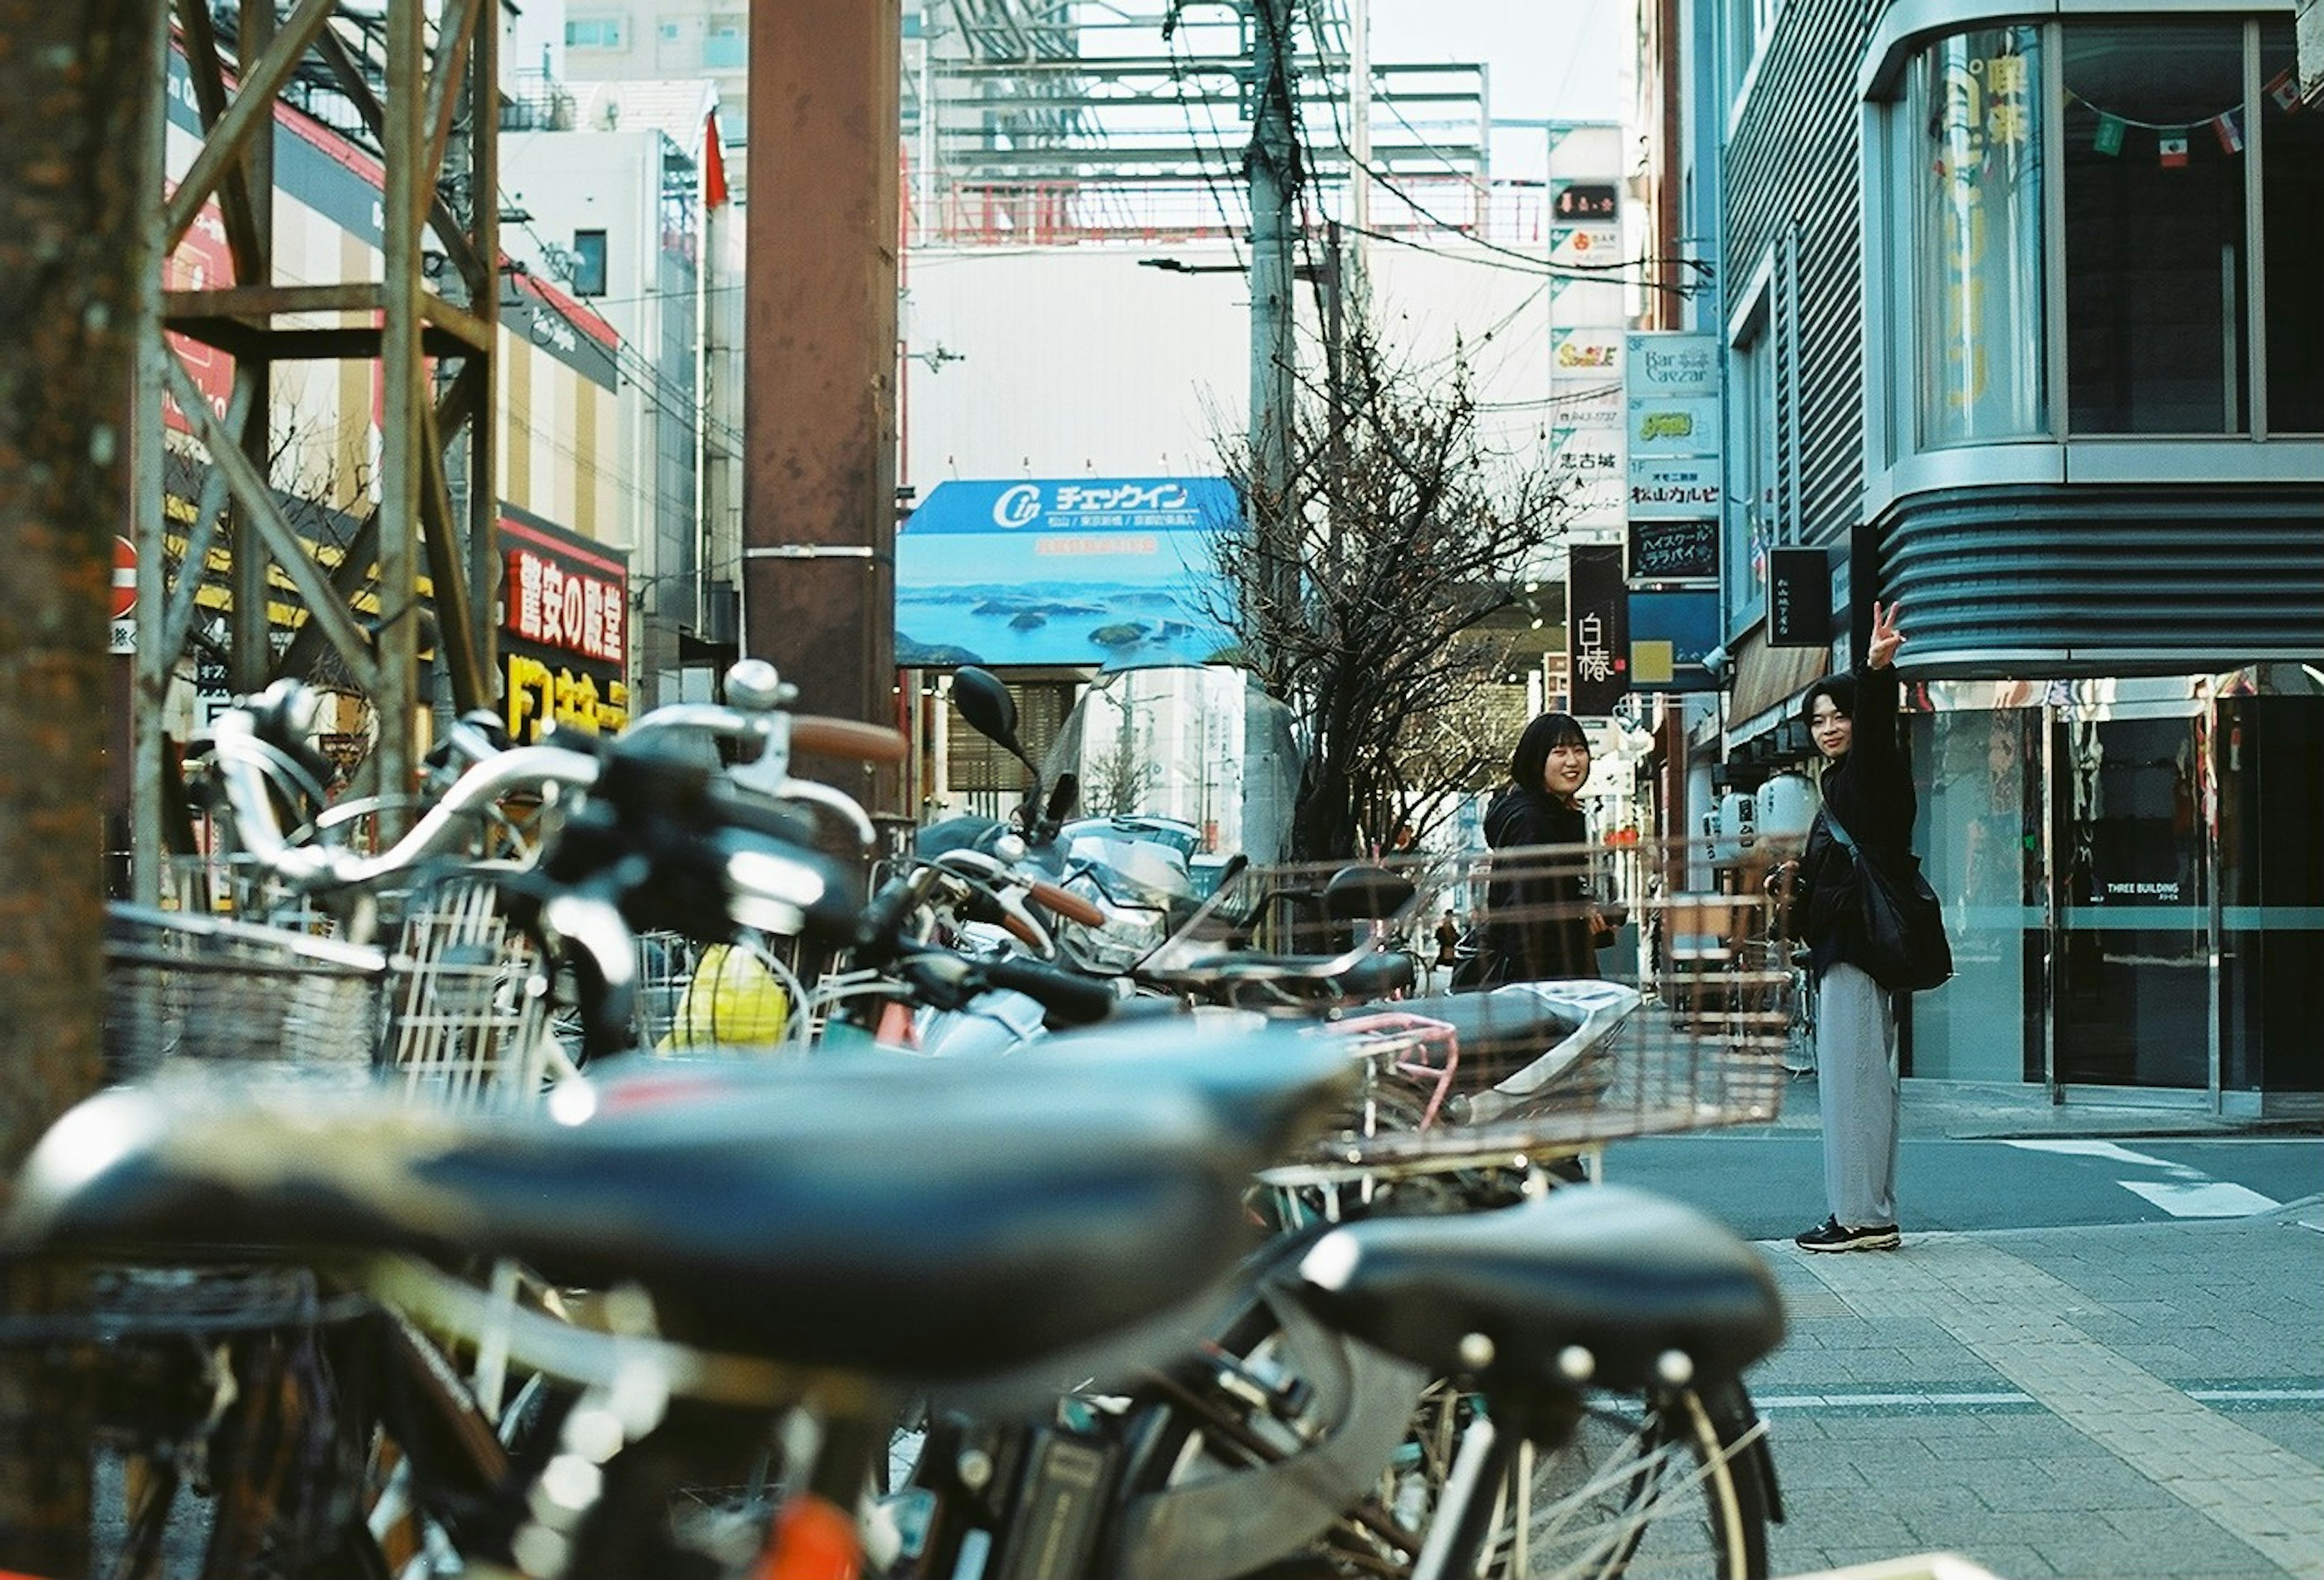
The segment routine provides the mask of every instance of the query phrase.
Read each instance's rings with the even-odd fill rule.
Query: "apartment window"
[[[584,298],[604,297],[607,290],[607,232],[601,230],[577,230],[574,234],[574,268],[572,284],[575,296]]]
[[[1726,0],[1722,7],[1727,96],[1729,104],[1740,96],[1759,53],[1774,28],[1783,0]]]
[[[1726,603],[1745,622],[1764,608],[1767,589],[1767,551],[1791,542],[1779,519],[1776,451],[1777,423],[1777,360],[1771,307],[1772,290],[1763,286],[1732,343],[1729,362],[1730,379],[1727,406],[1727,552],[1723,558],[1729,587]]]
[[[740,18],[713,21],[706,32],[703,51],[703,66],[710,69],[742,69],[747,63],[747,31],[745,23]]]
[[[619,15],[568,17],[565,24],[565,42],[568,48],[589,50],[620,50],[626,46],[626,19]]]
[[[2324,378],[2318,377],[2318,363],[2324,359],[2324,293],[2317,284],[2317,260],[2324,254],[2324,115],[2312,107],[2291,114],[2299,82],[2298,51],[2292,23],[2273,20],[2259,28],[2258,101],[2251,141],[2258,152],[2262,179],[2266,427],[2273,434],[2324,434]]]

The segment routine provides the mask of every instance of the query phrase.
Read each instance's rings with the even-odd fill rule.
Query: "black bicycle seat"
[[[1773,1275],[1753,1248],[1723,1226],[1683,1204],[1620,1186],[1557,1189],[1536,1202],[1456,1217],[1379,1217],[1342,1226],[1317,1242],[1300,1263],[1299,1295],[1347,1331],[1444,1375],[1474,1373],[1521,1392],[1572,1389],[1557,1367],[1561,1352],[1578,1345],[1593,1357],[1592,1382],[1622,1390],[1652,1385],[1666,1352],[1683,1354],[1699,1377],[1730,1380],[1780,1343],[1785,1325]],[[1491,1358],[1480,1364],[1472,1334],[1489,1339]]]
[[[1326,971],[1341,956],[1271,953],[1253,951],[1233,951],[1204,957],[1163,978],[1167,980],[1212,983],[1229,989],[1262,983],[1295,993],[1325,993],[1350,1000],[1370,999],[1409,988],[1416,978],[1410,955],[1378,951],[1358,955],[1335,970]]]
[[[745,1084],[672,1078],[656,1093],[610,1088],[588,1107],[560,1100],[567,1124],[540,1116],[498,1118],[411,1107],[386,1093],[189,1079],[114,1090],[79,1106],[48,1134],[24,1168],[7,1227],[13,1245],[165,1260],[394,1251],[446,1258],[513,1257],[560,1285],[640,1284],[661,1303],[669,1330],[694,1344],[920,1385],[991,1377],[1128,1327],[1200,1295],[1244,1249],[1242,1197],[1252,1173],[1344,1102],[1352,1071],[1343,1049],[1286,1031],[1204,1033],[1160,1026],[1114,1038],[1086,1034],[988,1061],[838,1054],[761,1069]]]

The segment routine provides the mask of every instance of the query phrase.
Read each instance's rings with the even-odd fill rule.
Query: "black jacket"
[[[1566,856],[1527,856],[1501,866],[1489,885],[1484,926],[1485,979],[1491,982],[1595,978],[1599,973],[1588,914],[1593,899],[1586,876],[1586,855],[1578,850]],[[1498,851],[1538,846],[1584,846],[1589,836],[1585,813],[1545,792],[1510,785],[1497,796],[1485,813],[1484,829],[1488,845]]]
[[[1818,978],[1835,961],[1863,965],[1853,859],[1831,833],[1827,816],[1839,819],[1859,847],[1876,855],[1907,856],[1918,804],[1898,738],[1898,682],[1894,667],[1858,669],[1850,750],[1825,766],[1821,786],[1822,805],[1807,837],[1795,881],[1791,914],[1796,932],[1810,949]]]

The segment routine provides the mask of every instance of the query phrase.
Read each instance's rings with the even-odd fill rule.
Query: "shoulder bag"
[[[1881,987],[1898,992],[1927,991],[1943,984],[1954,972],[1938,897],[1922,873],[1919,859],[1906,851],[1898,859],[1880,859],[1863,850],[1826,806],[1822,814],[1835,841],[1849,851],[1856,877],[1857,906],[1865,953],[1864,969]]]

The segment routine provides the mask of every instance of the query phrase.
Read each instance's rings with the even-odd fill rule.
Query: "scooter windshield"
[[[1265,694],[1248,672],[1222,666],[1125,669],[1099,675],[1069,714],[1043,767],[1044,781],[1055,785],[1063,772],[1076,776],[1079,816],[1065,834],[1135,842],[1167,866],[1175,857],[1194,893],[1207,892],[1204,878],[1237,854],[1260,865],[1280,862],[1287,852],[1301,768],[1288,708]]]

